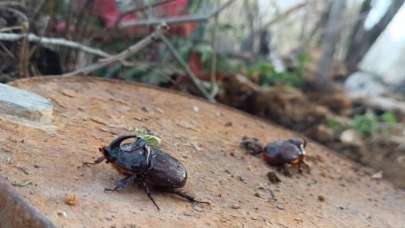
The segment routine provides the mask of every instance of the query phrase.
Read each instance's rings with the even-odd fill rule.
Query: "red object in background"
[[[107,28],[113,28],[117,22],[123,12],[120,11],[117,5],[116,0],[96,0],[94,6],[93,13],[101,19],[104,23]],[[183,15],[187,15],[187,10],[188,0],[173,0],[173,1],[159,5],[153,8],[153,12],[155,13],[154,17],[171,17]],[[189,36],[196,27],[195,23],[184,23],[184,24],[173,26],[171,28],[170,33],[175,34],[181,36]],[[122,22],[136,20],[136,16],[133,14],[129,14],[121,19]],[[129,28],[128,33],[133,34],[137,32],[136,30]]]
[[[94,0],[91,10],[93,15],[99,18],[103,23],[106,28],[110,29],[114,28],[121,15],[126,12],[121,12],[117,4],[116,0]],[[157,17],[173,17],[178,16],[187,15],[188,0],[173,0],[173,1],[161,4],[153,8],[154,16]],[[193,32],[197,25],[198,24],[190,22],[192,23],[185,23],[178,25],[171,26],[169,33],[175,35],[185,37],[189,36]],[[141,28],[140,27],[136,28],[129,28],[125,30],[129,36],[134,35],[139,36],[146,32],[150,32],[149,30],[145,30],[145,27]],[[73,9],[77,11],[83,9],[86,0],[73,0]],[[55,28],[57,32],[66,32],[67,27],[66,21],[59,21]],[[137,19],[136,15],[132,14],[128,14],[121,19],[122,22],[128,21],[132,21]],[[71,25],[69,28],[70,32],[77,30]],[[159,0],[164,1],[166,0]]]
[[[188,61],[188,64],[192,72],[200,79],[204,79],[204,74],[203,65],[201,59],[200,54],[196,53],[197,52],[192,52],[190,57]]]

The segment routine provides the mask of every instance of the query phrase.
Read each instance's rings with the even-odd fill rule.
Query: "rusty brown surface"
[[[7,176],[12,183],[25,183],[28,179],[32,184],[17,188],[19,193],[57,225],[63,227],[262,227],[405,227],[405,194],[384,181],[371,178],[372,172],[337,156],[327,149],[314,143],[310,144],[307,149],[309,156],[308,163],[312,169],[312,173],[287,178],[279,174],[282,183],[270,184],[266,173],[276,170],[267,166],[261,159],[246,154],[239,146],[241,138],[246,135],[267,142],[293,136],[297,134],[272,124],[234,110],[170,92],[124,82],[74,77],[61,78],[49,77],[17,81],[12,84],[51,99],[55,103],[54,120],[55,129],[49,131],[30,128],[0,120],[0,175]],[[81,162],[90,161],[99,154],[98,147],[107,143],[120,134],[127,134],[130,127],[147,127],[161,136],[163,149],[182,161],[188,170],[189,177],[185,190],[192,193],[199,199],[211,201],[213,205],[192,207],[189,203],[168,194],[155,193],[155,198],[161,209],[159,213],[140,188],[134,186],[120,193],[105,193],[103,188],[113,186],[120,176],[107,164],[83,168]],[[68,194],[76,196],[75,206],[66,205],[64,201]]]
[[[55,227],[51,222],[22,198],[14,189],[8,182],[7,180],[0,176],[0,228],[48,228]]]

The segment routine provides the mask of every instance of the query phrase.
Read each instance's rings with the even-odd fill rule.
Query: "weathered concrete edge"
[[[46,121],[50,122],[52,114],[53,107],[52,102],[48,99],[32,92],[18,88],[5,84],[0,84],[0,112],[5,114],[18,116],[18,117],[33,121],[38,121],[42,122]]]
[[[25,227],[40,228],[52,228],[56,227],[51,221],[42,214],[37,209],[32,206],[15,191],[14,187],[12,187],[4,177],[0,176],[0,228],[12,227],[15,228]]]

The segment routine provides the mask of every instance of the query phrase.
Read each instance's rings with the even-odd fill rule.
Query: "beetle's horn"
[[[136,138],[139,136],[133,135],[123,135],[125,136],[120,136],[112,141],[110,145],[109,146],[110,148],[114,148],[119,147],[122,142],[127,139],[132,138]]]

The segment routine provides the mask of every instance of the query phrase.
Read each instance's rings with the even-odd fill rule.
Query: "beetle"
[[[305,150],[307,143],[306,139],[300,140],[302,139],[289,139],[287,140],[280,140],[269,144],[264,148],[263,155],[264,160],[270,165],[275,166],[282,166],[286,164],[291,164],[301,170],[301,165],[304,164]]]
[[[138,183],[144,190],[150,200],[151,200],[158,210],[161,210],[152,196],[151,189],[173,193],[193,203],[204,203],[209,204],[208,202],[198,201],[192,196],[178,189],[185,186],[187,178],[187,171],[182,163],[167,153],[158,149],[153,149],[141,138],[136,135],[124,135],[117,138],[112,141],[109,146],[104,146],[98,149],[104,155],[93,162],[85,162],[83,165],[98,164],[104,161],[111,164],[121,175],[125,176],[123,179],[119,180],[114,188],[106,188],[105,191],[119,191],[127,187],[133,183]],[[135,141],[132,143],[122,143],[126,140],[134,137]]]

